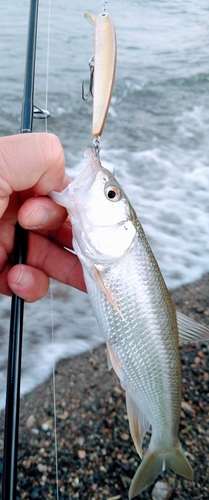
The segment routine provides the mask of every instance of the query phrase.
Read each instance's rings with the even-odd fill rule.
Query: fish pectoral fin
[[[129,391],[126,391],[126,400],[127,412],[129,420],[129,425],[132,438],[137,451],[140,457],[142,457],[142,447],[143,439],[147,431],[149,430],[150,426],[149,420],[147,418],[134,401],[132,396]]]
[[[203,325],[200,324],[194,320],[190,318],[179,312],[177,312],[177,318],[179,337],[180,342],[185,343],[191,343],[209,341],[209,329]]]
[[[111,369],[112,367],[120,380],[122,386],[124,389],[123,384],[123,372],[119,359],[118,359],[110,342],[107,342],[107,354],[108,368]]]
[[[87,21],[94,26],[95,26],[96,20],[96,16],[95,16],[92,14],[88,12],[87,12],[83,14],[85,15],[84,16]]]
[[[125,320],[120,310],[114,301],[110,293],[107,289],[103,281],[100,271],[94,266],[92,269],[92,276],[95,281],[100,288],[105,294],[109,301],[124,321],[126,321]]]

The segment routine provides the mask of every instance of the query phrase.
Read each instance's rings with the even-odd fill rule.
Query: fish
[[[94,49],[94,82],[93,105],[92,134],[95,139],[102,135],[112,95],[115,77],[117,47],[115,29],[110,15],[105,11],[96,16],[90,13],[85,13],[84,16],[95,28]]]
[[[113,367],[125,392],[130,431],[137,451],[142,460],[132,480],[129,492],[129,499],[133,498],[153,483],[158,474],[168,468],[189,480],[193,480],[193,471],[184,453],[178,437],[181,403],[181,368],[179,350],[179,342],[194,342],[209,339],[209,329],[176,312],[161,272],[137,215],[128,198],[112,172],[104,168],[91,149],[84,153],[88,160],[87,166],[67,187],[62,193],[52,192],[50,196],[56,203],[66,207],[71,220],[73,233],[73,247],[82,265],[87,289],[93,309],[106,341],[109,368]],[[149,447],[142,459],[143,438],[151,425],[152,431]]]

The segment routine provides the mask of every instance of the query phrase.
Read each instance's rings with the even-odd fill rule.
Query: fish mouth
[[[101,164],[100,159],[95,156],[94,152],[90,149],[85,151],[84,156],[88,158],[88,163],[85,169],[74,179],[72,183],[69,184],[69,193],[72,198],[83,199],[83,196],[90,190],[92,185],[99,170],[104,169]]]

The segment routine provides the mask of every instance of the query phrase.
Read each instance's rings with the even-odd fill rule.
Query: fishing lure
[[[105,125],[106,119],[110,104],[114,84],[116,64],[116,38],[114,26],[110,17],[106,11],[104,11],[96,17],[88,12],[84,14],[85,18],[95,27],[94,56],[89,60],[90,72],[90,79],[89,92],[85,95],[83,86],[82,96],[84,100],[88,98],[89,94],[93,95],[93,109],[92,130],[92,134],[95,139],[95,151],[97,154],[97,147]]]

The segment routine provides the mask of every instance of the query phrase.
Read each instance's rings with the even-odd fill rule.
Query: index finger
[[[64,169],[65,162],[63,149],[58,137],[52,134],[44,133],[34,133],[30,134],[22,134],[0,138],[0,217],[8,204],[8,198],[13,191],[23,191],[27,189],[33,188],[34,192],[40,195],[46,195],[52,190],[61,190],[66,186],[69,181]]]

